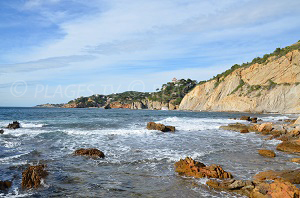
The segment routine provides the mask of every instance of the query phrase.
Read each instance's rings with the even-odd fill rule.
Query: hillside
[[[100,95],[98,94],[87,97],[80,97],[70,101],[62,107],[66,108],[83,108],[100,107],[108,109],[111,108],[117,108],[140,109],[157,109],[159,110],[164,109],[168,109],[173,110],[178,108],[181,101],[186,94],[195,87],[197,83],[195,80],[187,79],[188,80],[182,79],[178,80],[173,78],[173,81],[162,85],[162,87],[155,92],[151,93],[147,92],[143,92],[129,91],[126,92],[107,95]]]
[[[184,97],[179,107],[180,110],[213,111],[230,111],[253,112],[295,113],[300,113],[300,50],[300,42],[282,49],[278,48],[272,53],[263,56],[263,58],[256,58],[250,63],[245,63],[241,65],[235,65],[230,69],[214,77],[208,81],[203,81]]]

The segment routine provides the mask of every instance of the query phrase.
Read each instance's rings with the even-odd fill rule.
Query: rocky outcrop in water
[[[299,98],[300,92],[300,51],[297,49],[292,51],[283,56],[275,54],[267,59],[262,63],[255,61],[252,65],[246,64],[246,66],[234,67],[209,81],[202,83],[195,87],[192,91],[185,95],[179,107],[180,110],[211,111],[228,111],[251,112],[297,113],[300,113],[300,102]],[[297,48],[299,48],[300,43],[297,43]]]
[[[7,180],[5,181],[1,181],[0,179],[0,190],[3,190],[1,191],[9,189],[12,185],[12,182]]]
[[[150,130],[158,130],[164,132],[175,132],[175,127],[173,126],[167,126],[163,124],[152,122],[148,122],[147,125],[147,129]]]
[[[238,123],[234,123],[236,124],[229,124],[226,126],[220,126],[220,129],[229,130],[235,131],[243,133],[245,133],[249,132],[248,128],[250,127],[244,124]]]
[[[76,155],[79,155],[86,156],[94,158],[105,158],[105,156],[103,152],[95,148],[83,149],[85,148],[81,148],[77,150],[73,153]]]
[[[275,152],[271,150],[262,149],[258,151],[259,154],[265,157],[273,158],[277,156],[276,155]]]
[[[46,165],[38,165],[34,166],[29,166],[24,172],[23,170],[22,177],[22,188],[36,188],[40,187],[42,179],[44,179],[48,174],[46,170],[45,169]]]
[[[12,122],[14,123],[11,123],[6,127],[10,129],[15,129],[20,128],[20,123],[16,121]]]
[[[221,178],[219,179],[228,178],[232,178],[232,177],[231,173],[224,171],[222,167],[214,164],[210,166],[206,166],[206,165],[200,162],[198,162],[189,157],[187,157],[183,160],[182,158],[181,160],[175,163],[175,171],[179,173],[181,175],[189,176],[197,178],[201,178],[205,177],[210,178]]]
[[[0,134],[3,134],[4,132],[4,130],[2,129],[0,129]]]
[[[294,184],[300,184],[300,169],[296,169],[298,170],[292,170],[274,171],[272,170],[261,172],[257,174],[253,177],[254,180],[259,181],[270,180],[274,180],[280,178],[290,182]]]

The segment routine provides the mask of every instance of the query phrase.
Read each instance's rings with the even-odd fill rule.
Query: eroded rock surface
[[[36,188],[40,187],[42,179],[46,177],[48,174],[46,170],[45,169],[46,165],[38,165],[34,166],[29,166],[24,172],[23,170],[22,177],[22,188]]]
[[[94,158],[105,158],[105,156],[103,152],[95,148],[89,148],[87,149],[81,148],[77,150],[73,153],[76,155],[88,156]]]

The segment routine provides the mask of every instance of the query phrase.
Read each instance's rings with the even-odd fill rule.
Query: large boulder
[[[103,152],[95,148],[83,149],[85,148],[81,148],[77,150],[73,153],[76,155],[88,156],[94,158],[105,158],[105,156]]]
[[[41,184],[42,179],[46,177],[48,174],[46,170],[45,169],[46,165],[38,165],[36,166],[29,166],[24,172],[23,170],[22,177],[22,188],[36,188],[40,186]]]
[[[300,193],[298,188],[289,182],[280,179],[276,179],[273,183],[269,184],[270,183],[261,183],[257,185],[256,186],[253,190],[250,195],[250,198],[299,198]]]
[[[281,143],[276,147],[277,150],[291,153],[300,153],[300,142],[298,141],[285,141]]]
[[[0,190],[5,190],[9,189],[12,185],[12,182],[7,180],[5,181],[1,181],[0,179]]]
[[[233,124],[229,124],[226,126],[220,126],[219,128],[221,129],[235,131],[243,133],[245,133],[249,132],[248,128],[249,128],[247,125],[239,123],[235,123]]]
[[[197,178],[201,178],[205,177],[210,178],[232,178],[232,177],[231,173],[224,171],[222,167],[214,164],[210,166],[206,166],[206,165],[200,162],[198,162],[189,157],[187,157],[183,160],[182,158],[181,160],[175,163],[175,171],[179,173],[180,175],[191,176]]]
[[[276,157],[276,156],[275,152],[271,150],[261,149],[262,150],[258,150],[258,153],[263,156],[266,157],[272,158]]]
[[[158,130],[164,132],[175,132],[175,127],[173,126],[166,126],[162,124],[153,122],[148,122],[147,125],[147,129],[150,130]]]
[[[0,134],[3,134],[4,132],[4,130],[2,129],[0,129]]]
[[[288,181],[294,184],[300,184],[300,169],[296,169],[298,170],[290,170],[274,171],[272,170],[261,172],[255,175],[253,178],[256,181],[273,180],[280,178],[285,179],[283,180]]]
[[[273,123],[269,122],[261,124],[258,128],[258,132],[260,132],[264,134],[268,134],[272,131],[273,127]]]
[[[20,123],[18,121],[14,121],[14,122],[9,124],[7,127],[7,128],[11,129],[15,129],[20,128]]]

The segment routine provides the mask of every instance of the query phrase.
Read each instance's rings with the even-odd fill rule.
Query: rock
[[[251,122],[253,123],[257,123],[257,117],[253,117],[252,119],[251,117]]]
[[[289,182],[283,180],[277,179],[272,183],[270,184],[266,183],[262,183],[256,186],[250,194],[250,198],[299,198],[300,193],[298,188]]]
[[[253,190],[255,186],[253,182],[248,180],[248,181],[241,180],[237,180],[233,179],[219,181],[210,179],[205,183],[210,187],[211,187],[215,189],[228,191],[233,192],[247,196],[249,196],[251,191]]]
[[[255,175],[253,178],[256,181],[273,180],[280,178],[285,179],[283,180],[288,181],[294,184],[300,184],[300,169],[295,169],[297,170],[292,170],[274,171],[272,170],[261,172]]]
[[[104,107],[104,109],[111,109],[110,104],[106,104]]]
[[[6,127],[10,129],[15,129],[20,128],[20,123],[16,121],[12,122],[14,123],[11,123]]]
[[[232,178],[232,177],[231,173],[224,171],[221,166],[217,165],[214,164],[210,166],[206,166],[206,165],[200,162],[198,162],[189,157],[187,157],[183,160],[182,158],[181,160],[175,163],[175,171],[179,173],[180,175],[191,176],[197,178],[201,178],[205,177],[210,178]]]
[[[292,158],[291,161],[292,162],[300,163],[300,158]]]
[[[284,122],[288,122],[293,124],[294,122],[295,124],[296,119],[285,119]]]
[[[272,123],[268,122],[269,123],[264,123],[259,126],[258,128],[258,132],[260,132],[264,134],[269,134],[273,128]]]
[[[240,120],[252,121],[251,120],[249,116],[241,116]]]
[[[175,127],[173,126],[166,126],[162,124],[153,122],[148,122],[147,125],[147,129],[150,130],[158,130],[164,132],[175,132]]]
[[[12,185],[12,182],[7,180],[5,181],[1,181],[0,179],[0,190],[5,190],[9,189]]]
[[[276,147],[277,150],[286,152],[295,153],[300,153],[300,145],[298,141],[285,141],[281,143]]]
[[[245,133],[245,132],[249,132],[248,129],[249,127],[247,125],[239,123],[234,123],[236,124],[229,124],[226,126],[221,126],[219,127],[220,129],[229,130],[240,132]]]
[[[300,125],[300,117],[298,117],[298,119],[292,124],[296,125]]]
[[[77,150],[73,153],[76,155],[88,156],[94,158],[105,158],[105,156],[103,152],[95,148],[83,149],[85,148],[81,148]]]
[[[36,166],[29,166],[24,172],[23,170],[22,177],[22,188],[36,188],[40,186],[41,184],[42,179],[46,177],[48,174],[46,170],[45,169],[46,165],[38,165]]]
[[[276,156],[275,152],[271,150],[262,149],[258,151],[259,154],[265,157],[274,158]]]
[[[3,134],[4,132],[4,130],[2,129],[0,129],[0,134]]]

